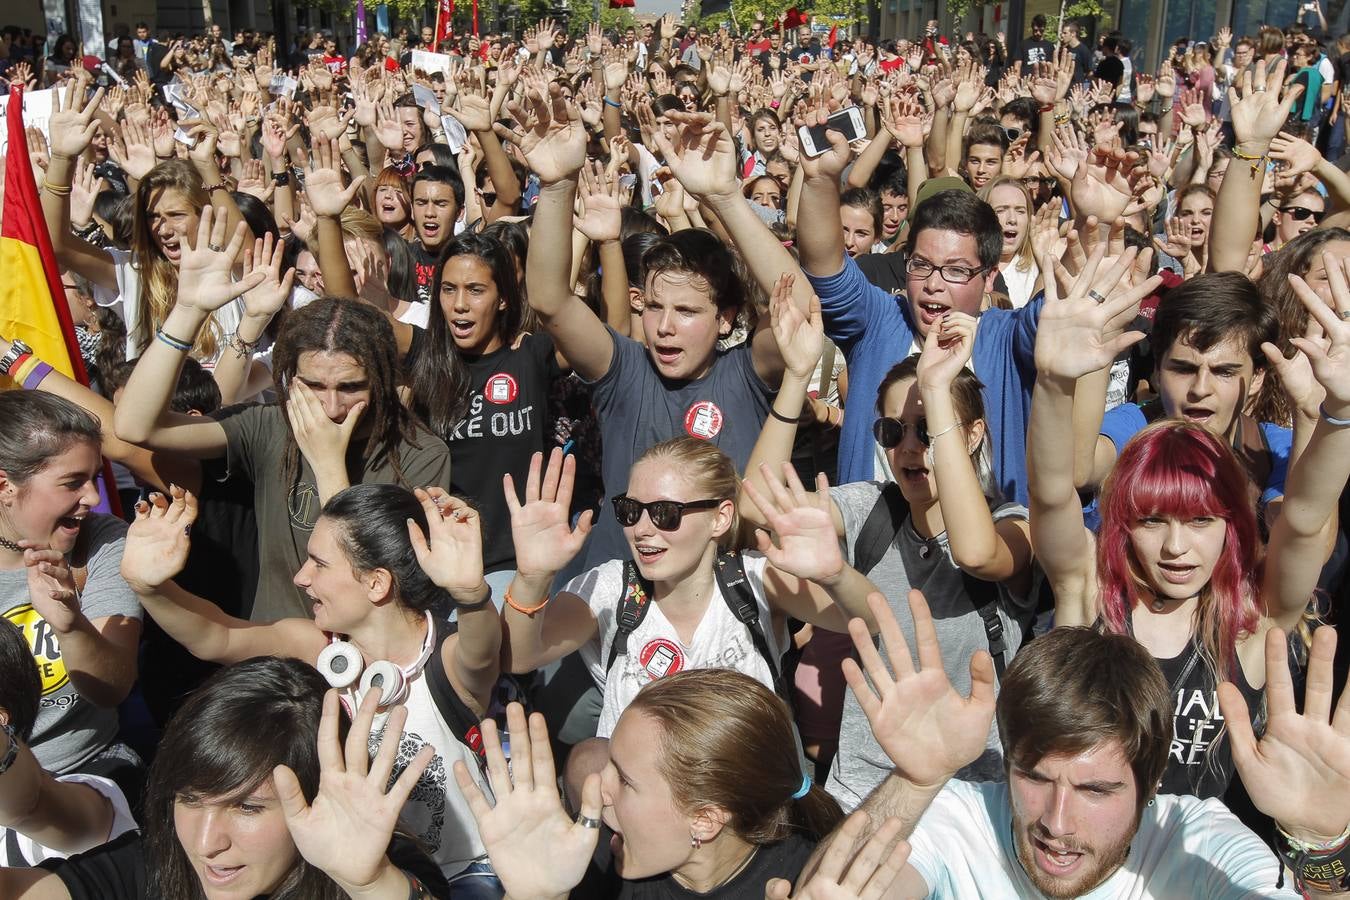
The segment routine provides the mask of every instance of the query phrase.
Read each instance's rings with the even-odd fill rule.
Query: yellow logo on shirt
[[[31,604],[23,604],[3,613],[3,617],[19,628],[30,648],[41,675],[43,696],[49,695],[65,686],[70,680],[54,630]]]

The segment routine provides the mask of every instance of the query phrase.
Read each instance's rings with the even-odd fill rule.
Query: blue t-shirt
[[[1274,424],[1261,422],[1259,426],[1263,438],[1271,453],[1271,472],[1262,488],[1260,500],[1262,506],[1283,495],[1292,441],[1292,430]],[[1108,411],[1103,418],[1100,434],[1108,438],[1114,444],[1118,454],[1128,442],[1149,424],[1139,404],[1124,403]]]
[[[845,256],[840,272],[830,276],[807,275],[820,300],[827,336],[840,348],[849,366],[849,388],[840,440],[838,483],[875,480],[873,425],[877,390],[888,369],[913,353],[917,333],[909,318],[909,302],[870,283],[853,260]],[[1026,436],[1031,406],[1031,390],[1035,380],[1034,347],[1043,294],[1039,294],[1019,310],[988,309],[981,314],[972,357],[973,370],[982,383],[985,412],[992,443],[994,474],[1005,497],[1027,504]]]

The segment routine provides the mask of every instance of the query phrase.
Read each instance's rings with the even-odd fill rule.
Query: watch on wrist
[[[285,186],[289,184],[291,179],[289,171],[283,170],[276,172],[273,176],[273,181],[278,186]]]
[[[0,372],[7,372],[23,354],[32,354],[32,348],[20,339],[16,338],[11,341],[11,345],[9,351],[2,357],[0,357]]]

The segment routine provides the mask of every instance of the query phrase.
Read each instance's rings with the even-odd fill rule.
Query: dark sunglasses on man
[[[1327,215],[1327,210],[1315,210],[1304,207],[1294,206],[1287,207],[1277,207],[1278,211],[1293,218],[1295,221],[1303,221],[1311,217],[1315,223],[1320,224]]]

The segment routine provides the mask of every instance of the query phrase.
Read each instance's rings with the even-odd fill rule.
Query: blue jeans
[[[455,875],[448,878],[451,889],[450,900],[500,900],[504,895],[504,889],[488,861],[474,863]]]

